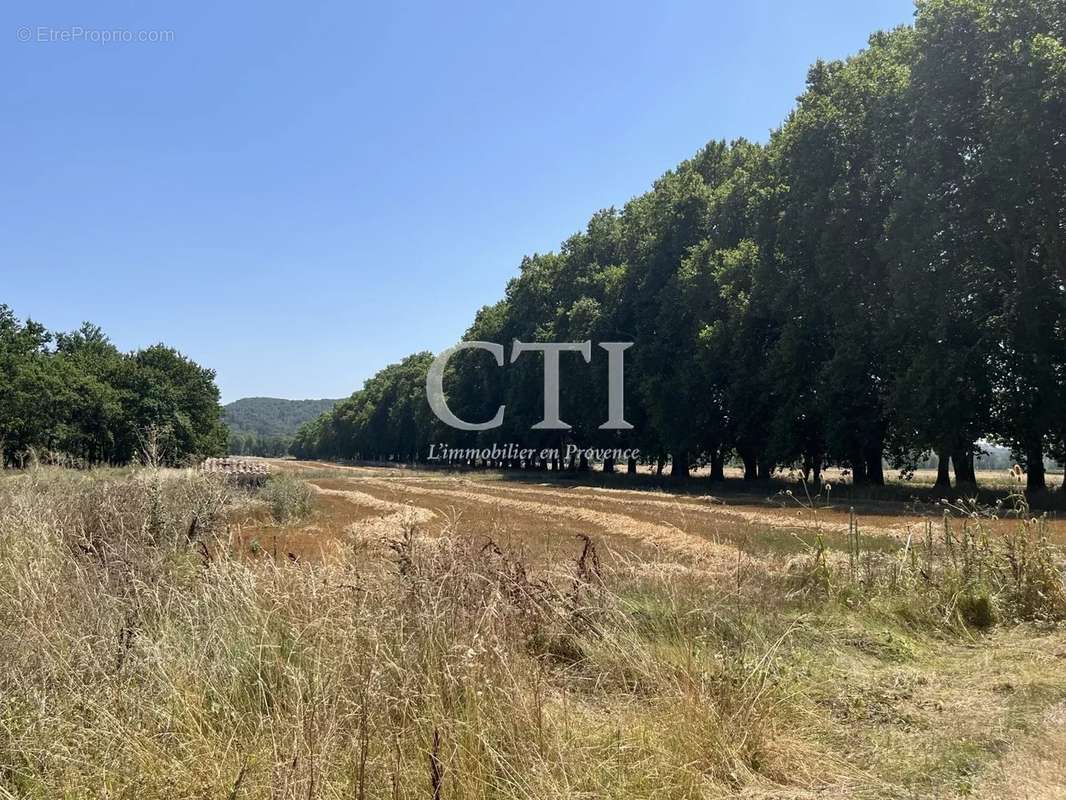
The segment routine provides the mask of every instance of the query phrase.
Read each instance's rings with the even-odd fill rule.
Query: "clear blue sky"
[[[253,394],[295,398],[346,396],[377,369],[416,350],[441,350],[459,339],[479,306],[498,300],[524,254],[553,249],[600,208],[621,205],[711,138],[765,138],[790,110],[812,60],[841,57],[862,48],[870,32],[911,21],[910,0],[777,0],[638,3],[437,3],[433,4],[105,2],[4,2],[0,18],[0,301],[54,329],[70,329],[88,319],[102,326],[122,350],[164,341],[217,371],[224,402]],[[163,42],[105,42],[93,31],[171,32]]]

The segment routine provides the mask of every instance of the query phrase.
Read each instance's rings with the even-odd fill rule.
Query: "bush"
[[[282,472],[270,477],[263,489],[262,493],[270,508],[273,518],[281,524],[304,518],[310,515],[313,503],[313,491],[305,482],[290,473]]]
[[[1046,518],[1033,518],[1023,496],[1014,496],[1015,507],[985,508],[971,502],[964,507],[948,504],[940,526],[928,520],[923,537],[911,537],[895,555],[865,549],[856,524],[851,527],[847,560],[828,551],[821,537],[790,574],[795,592],[811,598],[833,598],[848,605],[886,597],[910,622],[952,626],[960,623],[982,629],[1001,623],[1028,621],[1052,622],[1066,620],[1066,592],[1061,551],[1048,541]],[[1017,515],[1017,521],[1007,532],[991,529],[987,522],[1006,513]]]

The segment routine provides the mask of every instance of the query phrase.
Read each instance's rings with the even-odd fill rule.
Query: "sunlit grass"
[[[17,797],[134,796],[141,798],[423,797],[466,798],[803,796],[811,792],[869,797],[937,795],[979,782],[1015,739],[1037,730],[1043,713],[1066,695],[1066,678],[1050,654],[1066,646],[1057,632],[1017,627],[1009,605],[998,606],[1007,624],[983,634],[946,611],[943,591],[888,577],[890,554],[856,572],[840,551],[820,562],[817,543],[737,559],[736,573],[632,555],[601,563],[594,542],[582,553],[537,568],[455,515],[431,538],[402,510],[342,525],[342,495],[317,495],[314,513],[281,515],[292,531],[341,530],[328,560],[251,550],[238,521],[270,515],[271,490],[252,492],[192,471],[150,470],[84,473],[38,470],[2,479],[0,494],[0,791]],[[830,571],[824,584],[804,579],[816,568]],[[303,495],[287,483],[285,497]]]

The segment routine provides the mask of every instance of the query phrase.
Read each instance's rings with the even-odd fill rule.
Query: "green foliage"
[[[1050,0],[928,0],[918,3],[915,25],[874,34],[867,48],[849,59],[813,64],[795,109],[766,144],[713,141],[622,208],[602,210],[555,252],[526,257],[501,302],[481,310],[463,339],[495,341],[633,341],[626,358],[626,414],[633,431],[603,431],[606,359],[595,347],[591,367],[576,357],[561,359],[562,415],[571,431],[531,431],[541,415],[541,361],[531,356],[501,369],[484,352],[464,351],[454,358],[444,386],[453,410],[465,420],[488,420],[501,402],[508,406],[503,428],[477,433],[442,431],[449,443],[464,446],[506,441],[537,448],[563,445],[639,447],[649,461],[672,460],[674,474],[685,476],[690,465],[710,462],[717,477],[727,457],[742,459],[748,479],[767,477],[777,468],[799,467],[816,482],[824,464],[847,468],[855,483],[882,483],[884,461],[907,471],[934,451],[963,484],[974,482],[973,464],[981,439],[1008,445],[1027,468],[1030,490],[1044,489],[1044,457],[1066,458],[1066,256],[1061,220],[1066,219],[1066,26],[1061,2]],[[394,364],[330,414],[303,429],[294,450],[308,457],[419,458],[435,423],[425,417],[425,401],[410,394],[414,374]]]
[[[854,515],[850,527],[847,559],[832,558],[821,536],[793,568],[796,594],[836,599],[850,606],[870,602],[885,603],[913,624],[953,627],[962,624],[984,629],[1000,622],[1060,622],[1066,618],[1066,585],[1060,564],[1061,550],[1048,540],[1046,518],[1034,518],[1023,495],[1011,495],[1009,512],[1019,518],[1009,530],[991,531],[986,523],[1006,512],[1006,507],[984,508],[974,501],[947,505],[941,526],[927,522],[923,537],[910,535],[898,552],[874,551],[863,538]],[[818,508],[808,505],[816,520]]]
[[[295,435],[291,450],[296,457],[359,458],[370,460],[400,459],[415,460],[425,456],[438,423],[429,408],[425,396],[426,373],[432,360],[431,353],[419,353],[388,367],[369,379],[361,390],[334,406],[331,411],[303,425]]]
[[[229,432],[228,453],[235,455],[248,455],[266,457],[281,457],[290,451],[295,434],[302,425],[331,410],[340,401],[331,399],[313,400],[291,400],[261,397],[242,398],[222,407],[222,420]]]
[[[241,399],[223,406],[222,419],[231,431],[242,433],[253,433],[263,437],[270,437],[291,435],[303,424],[332,409],[340,401],[332,399],[310,400],[294,400],[260,397],[250,397]]]
[[[34,457],[57,455],[85,464],[125,464],[141,456],[149,439],[167,463],[178,463],[190,457],[222,454],[227,436],[219,417],[218,392],[213,371],[202,367],[162,343],[127,355],[119,352],[98,327],[86,323],[78,331],[53,335],[31,320],[21,323],[7,306],[0,305],[0,465],[20,464]]]
[[[238,433],[231,430],[228,439],[227,452],[232,455],[244,455],[275,458],[286,456],[292,446],[293,436],[260,436],[254,433]]]
[[[284,523],[304,518],[311,514],[313,502],[313,492],[307,483],[290,473],[282,472],[271,476],[262,490],[262,495],[268,504],[275,522]]]

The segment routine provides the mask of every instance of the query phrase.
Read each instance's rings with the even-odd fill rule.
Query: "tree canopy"
[[[220,420],[219,395],[214,373],[161,343],[132,353],[121,353],[97,326],[87,323],[75,332],[52,334],[33,320],[20,321],[8,306],[0,304],[0,464],[22,464],[29,456],[59,454],[85,464],[122,464],[133,460],[149,445],[171,463],[178,463],[191,457],[221,454],[225,449],[226,431]]]
[[[431,359],[422,353],[380,372],[360,391],[298,434],[294,452],[305,456],[422,458],[437,437],[457,445],[495,442],[625,444],[683,476],[693,464],[710,463],[717,478],[728,458],[741,460],[750,479],[795,466],[815,478],[825,464],[846,468],[856,483],[882,483],[884,462],[908,470],[932,452],[939,454],[944,481],[950,459],[958,482],[971,483],[980,440],[1006,444],[1027,469],[1029,490],[1045,488],[1044,458],[1066,458],[1066,8],[1059,0],[920,0],[913,25],[872,35],[866,48],[851,58],[813,64],[794,110],[766,143],[713,141],[621,208],[600,211],[556,252],[526,257],[501,302],[480,310],[464,338],[491,341],[633,341],[625,375],[629,431],[602,431],[607,358],[562,359],[562,417],[574,427],[566,432],[530,430],[542,413],[540,362],[531,357],[501,368],[484,352],[464,351],[453,358],[445,386],[451,407],[464,419],[487,420],[501,402],[508,406],[503,428],[476,433],[441,428],[426,408],[420,377]]]

